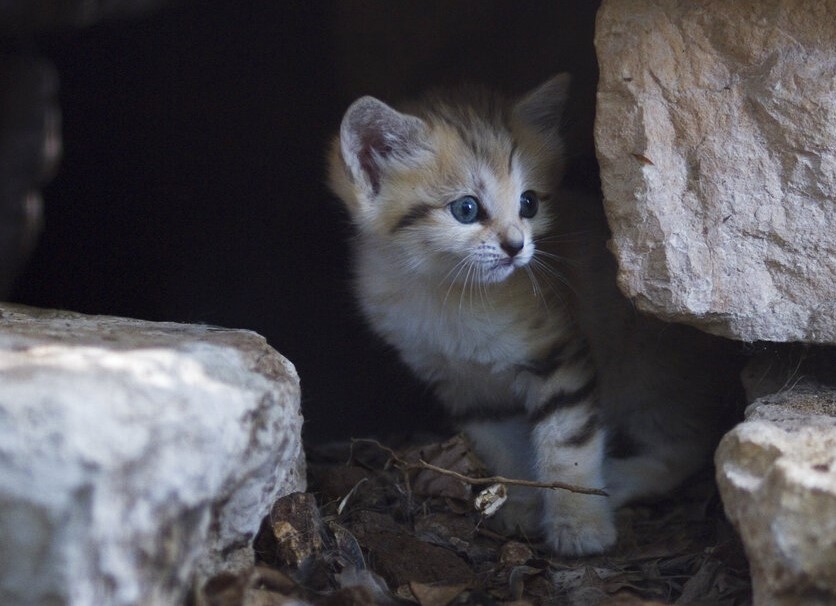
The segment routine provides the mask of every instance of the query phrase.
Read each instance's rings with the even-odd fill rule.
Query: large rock
[[[192,579],[252,562],[251,539],[277,496],[304,488],[299,381],[293,366],[254,332],[200,326],[160,323],[41,310],[0,304],[0,603],[20,605],[178,604]]]
[[[723,438],[716,454],[717,478],[726,512],[742,538],[750,564],[756,606],[820,606],[836,604],[836,462],[836,391],[795,385],[791,390],[759,399],[747,409],[746,420]]]
[[[620,286],[641,308],[666,319],[687,322],[717,334],[745,340],[836,342],[836,109],[836,3],[832,0],[759,0],[684,2],[673,0],[604,0],[597,21],[596,44],[600,67],[595,137],[607,213],[613,232],[613,248],[620,265]]]

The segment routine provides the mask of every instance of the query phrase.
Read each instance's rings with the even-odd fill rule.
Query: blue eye
[[[519,214],[521,218],[532,218],[537,214],[539,207],[539,200],[535,192],[529,190],[520,195],[520,209]]]
[[[477,199],[472,196],[464,196],[453,201],[449,207],[455,219],[464,224],[472,223],[481,217],[482,213],[480,205]]]

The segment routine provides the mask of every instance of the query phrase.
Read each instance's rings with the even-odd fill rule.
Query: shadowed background
[[[296,365],[302,380],[306,438],[312,441],[438,427],[438,412],[426,390],[411,379],[394,354],[367,333],[350,296],[347,244],[351,231],[339,204],[324,186],[324,153],[346,107],[357,96],[370,93],[390,102],[416,94],[429,85],[477,81],[519,94],[555,73],[568,70],[575,75],[574,97],[565,126],[578,172],[592,156],[592,125],[596,71],[592,38],[596,2],[359,2],[280,3],[269,1],[213,2],[184,2],[129,19],[111,20],[85,28],[42,34],[24,44],[7,35],[2,41],[5,53],[37,53],[53,62],[59,78],[65,154],[55,177],[44,190],[46,227],[7,299],[26,304],[148,319],[199,322],[256,330]]]

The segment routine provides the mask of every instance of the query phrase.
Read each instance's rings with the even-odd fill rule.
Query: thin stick
[[[409,463],[400,457],[390,448],[373,439],[352,439],[352,443],[363,442],[371,444],[388,453],[398,466],[406,470],[423,469],[454,478],[473,486],[497,484],[515,485],[536,488],[561,489],[576,493],[604,496],[609,496],[604,490],[573,485],[561,482],[541,482],[508,478],[499,475],[479,478],[466,476],[454,471],[433,465],[421,459],[416,463]]]
[[[457,472],[436,466],[419,459],[417,467],[452,477],[472,485],[489,485],[499,483],[509,485],[515,485],[538,488],[561,489],[577,493],[604,496],[609,496],[603,489],[588,488],[561,482],[541,482],[509,478],[497,475],[480,478],[475,478],[463,475]]]

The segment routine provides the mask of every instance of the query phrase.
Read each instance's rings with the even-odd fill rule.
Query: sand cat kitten
[[[614,263],[605,249],[606,227],[600,216],[600,202],[560,191],[563,148],[558,126],[569,79],[563,75],[554,77],[515,103],[482,90],[464,96],[434,94],[399,111],[371,97],[360,98],[347,110],[330,157],[330,186],[348,208],[357,232],[355,244],[356,293],[370,326],[398,351],[417,376],[427,382],[472,440],[478,453],[500,474],[606,488],[608,497],[535,489],[517,489],[501,512],[504,526],[543,534],[555,552],[574,555],[602,552],[617,540],[612,510],[632,498],[668,491],[701,466],[713,447],[725,373],[701,368],[697,361],[713,343],[687,330],[639,317],[616,290]]]

